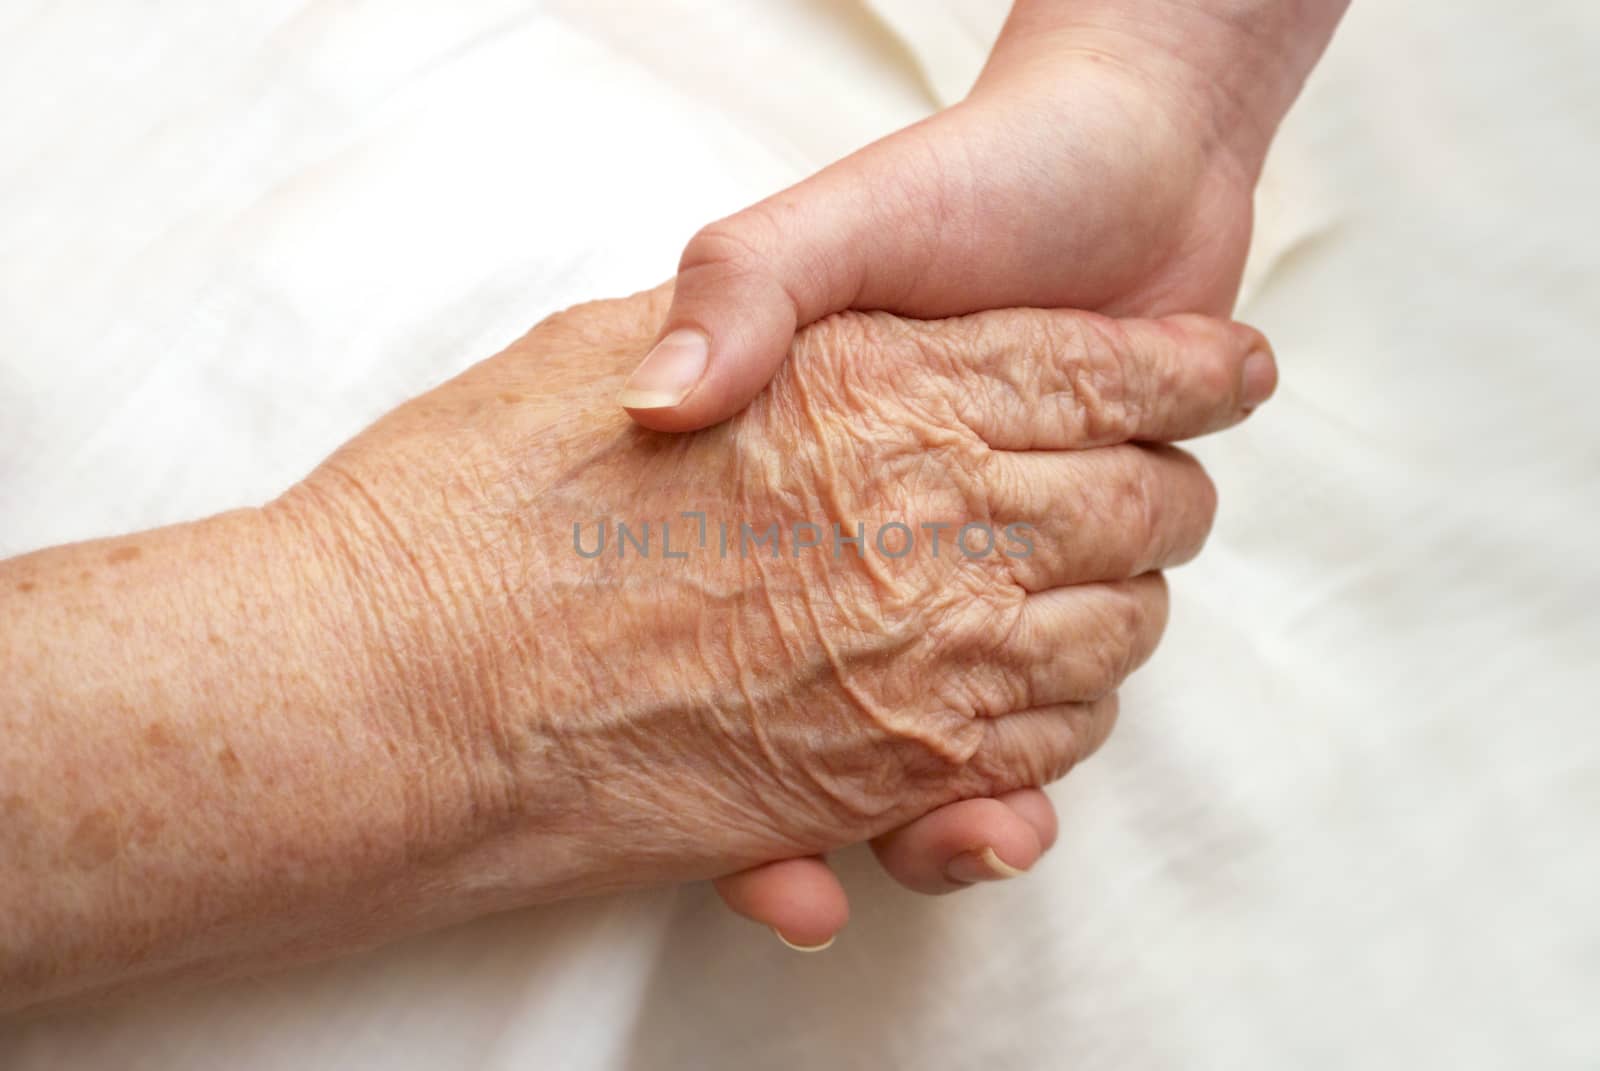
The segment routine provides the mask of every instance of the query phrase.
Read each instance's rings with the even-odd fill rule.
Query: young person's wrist
[[[1277,128],[1327,42],[1348,0],[1049,0],[1018,0],[974,93],[1026,81],[1034,84],[1058,82],[1066,70],[1097,70],[1110,77],[1120,77],[1159,100],[1160,105],[1204,141],[1207,152],[1235,164],[1254,178]]]

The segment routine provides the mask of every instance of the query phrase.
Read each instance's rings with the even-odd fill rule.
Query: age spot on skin
[[[136,822],[131,840],[134,844],[147,846],[156,842],[164,829],[167,820],[154,810],[146,810]]]
[[[146,743],[150,748],[160,750],[169,749],[177,745],[178,741],[169,726],[165,722],[156,721],[150,723],[145,729],[143,734]]]
[[[112,551],[107,559],[110,564],[121,564],[139,558],[142,552],[138,546],[124,546]]]
[[[21,581],[16,586],[18,592],[25,594],[29,593],[35,590],[37,585],[31,581]]]
[[[79,821],[67,843],[66,850],[68,862],[81,869],[94,869],[112,861],[119,849],[119,833],[115,817],[107,810],[99,809]]]
[[[510,392],[506,392],[499,395],[500,400],[506,404],[515,404],[524,400],[523,396],[519,394]]]
[[[232,748],[226,745],[217,753],[217,761],[224,775],[230,778],[236,778],[242,771],[242,763]]]

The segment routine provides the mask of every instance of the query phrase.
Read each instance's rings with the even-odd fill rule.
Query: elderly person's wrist
[[[353,785],[364,785],[391,800],[395,843],[453,889],[470,889],[473,905],[460,908],[465,915],[546,898],[532,852],[512,871],[483,860],[508,833],[538,824],[530,757],[542,751],[538,731],[543,703],[525,692],[510,694],[500,667],[474,640],[487,632],[510,634],[526,626],[507,617],[506,579],[517,572],[489,546],[460,547],[471,540],[471,519],[432,507],[389,509],[396,496],[436,494],[439,488],[395,472],[393,485],[373,488],[341,470],[337,456],[261,511],[268,538],[293,565],[292,586],[303,665],[334,691],[365,740],[350,772]],[[423,531],[413,526],[417,517],[436,518]],[[478,567],[464,572],[458,564],[470,561]]]
[[[591,893],[655,878],[642,863],[619,874],[615,864],[633,850],[577,804],[591,788],[577,768],[604,760],[563,733],[618,697],[619,687],[583,655],[603,651],[617,622],[607,611],[594,620],[576,611],[596,600],[564,590],[548,566],[552,553],[571,546],[571,532],[549,524],[511,459],[520,449],[488,431],[508,424],[501,414],[480,426],[445,402],[455,388],[449,383],[435,392],[437,411],[416,407],[387,418],[413,420],[418,426],[379,438],[377,449],[355,440],[263,511],[274,538],[294,560],[307,640],[325,675],[338,675],[349,708],[382,744],[382,752],[368,754],[372,776],[398,788],[400,838],[407,854],[425,866],[441,920]],[[522,461],[537,470],[546,443],[521,443]],[[448,434],[452,443],[449,462],[436,455],[435,443]],[[634,648],[615,657],[644,657]]]
[[[363,662],[332,624],[345,593],[323,582],[306,543],[288,533],[273,510],[243,510],[134,536],[57,548],[0,564],[6,596],[0,655],[7,682],[0,769],[8,820],[0,830],[0,949],[0,1009],[179,974],[198,976],[230,968],[244,951],[270,963],[317,956],[334,938],[347,945],[471,912],[418,895],[448,857],[455,829],[419,821],[415,799],[437,807],[460,792],[431,770],[426,747],[373,715]]]

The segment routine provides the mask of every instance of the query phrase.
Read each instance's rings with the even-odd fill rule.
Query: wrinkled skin
[[[660,337],[620,400],[642,426],[683,432],[731,417],[760,392],[784,360],[794,329],[842,309],[877,309],[926,319],[1015,306],[1083,308],[1115,315],[1224,314],[1232,305],[1250,236],[1252,191],[1274,131],[1340,19],[1345,0],[1292,4],[1239,0],[1217,3],[1162,0],[1017,0],[977,83],[962,102],[860,150],[792,187],[701,229],[682,250],[675,300]],[[1043,794],[1022,791],[991,806],[975,801],[951,806],[874,844],[894,878],[925,893],[951,891],[941,858],[953,845],[1004,842],[1024,869],[1053,840],[1057,822]],[[802,926],[819,942],[842,927],[848,908],[843,888],[820,859],[724,879],[718,888],[733,909],[789,933]]]
[[[666,312],[669,290],[563,312],[497,356],[380,420],[269,509],[312,539],[358,607],[364,644],[387,683],[380,716],[429,742],[438,759],[413,780],[412,824],[425,831],[435,795],[464,784],[488,834],[478,852],[482,881],[522,901],[715,874],[862,841],[949,802],[1049,782],[1093,751],[1111,727],[1117,684],[1152,651],[1165,618],[1165,585],[1153,571],[1193,556],[1210,526],[1215,494],[1200,467],[1177,449],[1125,440],[1182,438],[1235,423],[1272,387],[1258,367],[1247,392],[1244,359],[1265,346],[1250,329],[1194,317],[1120,323],[1085,314],[1017,310],[925,325],[880,314],[842,314],[803,331],[773,386],[733,421],[692,437],[637,428],[613,404],[618,387]],[[754,526],[904,522],[920,534],[916,550],[900,558],[816,549],[717,555],[716,521]],[[1031,556],[932,554],[922,523],[1030,525]],[[574,524],[591,551],[600,520],[653,527],[652,555],[582,557],[574,548]],[[704,510],[713,528],[708,549],[694,548],[688,510]],[[666,519],[686,559],[662,557],[659,524]]]
[[[709,366],[688,396],[671,408],[632,408],[633,420],[659,430],[691,430],[726,419],[759,393],[782,362],[795,329],[838,310],[875,309],[924,319],[1013,307],[1090,309],[1114,316],[1158,316],[1187,311],[1224,316],[1233,304],[1249,244],[1257,163],[1220,144],[1201,106],[1116,63],[1053,58],[1038,78],[1007,71],[986,75],[969,99],[854,153],[798,184],[698,230],[682,252],[668,328],[698,330],[711,338]]]
[[[794,328],[843,308],[882,309],[909,316],[940,317],[1011,306],[1066,307],[1148,316],[1184,311],[1224,314],[1231,306],[1249,240],[1256,153],[1217,132],[1227,122],[1209,97],[1075,38],[1049,45],[1021,33],[1006,35],[972,96],[960,104],[873,144],[791,188],[700,230],[683,250],[669,328],[704,331],[711,339],[710,367],[693,392],[675,408],[630,409],[643,426],[682,431],[722,421],[756,395],[781,363]],[[953,892],[944,857],[968,843],[1004,844],[1010,864],[1027,869],[1054,840],[1057,820],[1046,796],[1024,791],[990,805],[972,800],[913,824],[873,845],[888,872],[905,886],[928,893]],[[849,917],[845,891],[820,859],[724,879],[718,889],[735,910],[812,946],[828,941]]]

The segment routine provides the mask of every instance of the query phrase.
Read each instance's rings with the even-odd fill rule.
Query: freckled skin
[[[631,864],[630,876],[699,877],[748,863],[825,850],[881,832],[947,801],[1050,781],[1096,747],[1109,725],[1109,692],[1148,653],[1164,617],[1163,592],[1116,587],[1109,620],[1097,608],[1055,646],[1082,650],[1048,682],[1004,639],[1028,632],[1023,574],[1003,555],[972,559],[953,550],[960,524],[1071,514],[1071,467],[1057,474],[1064,500],[1020,480],[999,496],[984,475],[1003,459],[976,425],[1017,436],[1040,421],[1039,397],[1053,398],[1037,431],[1064,446],[1095,443],[1127,417],[1114,325],[1099,318],[1045,322],[1024,314],[989,314],[933,332],[886,316],[842,314],[806,330],[771,391],[733,421],[691,438],[634,428],[615,408],[613,395],[665,310],[664,290],[628,299],[582,306],[547,321],[505,352],[386,418],[315,472],[297,494],[334,506],[357,541],[347,560],[401,555],[420,592],[456,593],[420,618],[413,602],[379,612],[380,619],[427,620],[427,640],[409,632],[390,641],[394,651],[428,651],[447,641],[471,652],[473,680],[451,713],[467,736],[494,740],[486,810],[539,816],[538,836],[559,830],[607,852],[607,829],[651,828],[662,862]],[[833,554],[661,557],[575,554],[573,524],[662,522],[688,510],[751,527],[898,522],[947,524],[942,557]],[[1113,499],[1088,494],[1077,508],[1108,513],[1109,544],[1130,543],[1129,570],[1105,573],[1107,581],[1139,572],[1145,536],[1121,515],[1139,512],[1149,491],[1146,459],[1132,446],[1108,482]],[[1063,738],[1007,750],[994,727],[1005,714],[1064,702],[1075,703]],[[1214,503],[1202,495],[1175,508],[1174,526],[1202,538]],[[517,389],[527,399],[505,420],[482,421],[481,402]],[[695,521],[678,521],[674,544],[690,544]],[[1049,352],[1077,355],[1050,374]]]
[[[120,835],[115,817],[109,810],[97,810],[78,821],[66,845],[66,859],[69,865],[79,870],[89,870],[104,866],[114,859],[120,847]]]
[[[133,824],[129,839],[130,843],[143,847],[147,847],[156,844],[168,823],[167,818],[156,810],[146,809],[141,812]]]
[[[178,740],[169,726],[163,722],[155,721],[146,726],[143,735],[146,745],[153,750],[165,750],[177,746]]]
[[[274,503],[116,541],[69,545],[0,564],[0,814],[0,1010],[179,977],[199,978],[305,960],[529,903],[730,872],[873,838],[948,802],[1047,782],[1093,751],[1112,726],[1115,687],[1149,654],[1165,619],[1161,569],[1197,551],[1215,504],[1208,480],[1182,452],[1125,440],[1193,435],[1239,418],[1235,387],[1249,332],[1197,319],[1132,327],[1069,313],[1005,312],[931,325],[855,313],[807,329],[771,390],[745,413],[703,435],[667,436],[637,428],[615,406],[616,392],[668,306],[661,290],[556,315],[506,351],[379,421]],[[682,509],[755,525],[1029,521],[1042,551],[1032,560],[944,555],[796,553],[583,558],[571,549],[575,521],[676,522]]]

